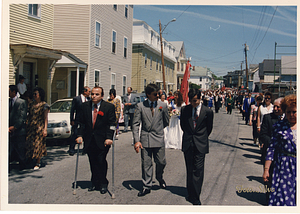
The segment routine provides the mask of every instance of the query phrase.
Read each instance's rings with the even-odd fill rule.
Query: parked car
[[[71,135],[70,114],[70,112],[72,104],[72,98],[67,98],[63,99],[60,99],[56,101],[50,106],[50,110],[48,116],[47,137],[45,138],[49,140],[52,139],[68,139]]]

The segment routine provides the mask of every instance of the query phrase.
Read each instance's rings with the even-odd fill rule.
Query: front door
[[[80,71],[79,74],[79,94],[76,94],[76,90],[77,78],[76,71],[71,71],[71,97],[74,97],[80,95],[84,87],[84,71]]]
[[[25,77],[25,81],[24,81],[26,85],[27,89],[27,91],[33,92],[31,91],[34,89],[34,85],[33,68],[33,64],[35,63],[27,62],[23,62],[23,76]]]

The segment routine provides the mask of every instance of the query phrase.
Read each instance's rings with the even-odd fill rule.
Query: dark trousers
[[[107,163],[106,157],[110,147],[105,147],[105,149],[100,149],[97,145],[95,141],[94,137],[93,137],[91,142],[87,149],[86,149],[90,164],[90,167],[92,176],[91,177],[91,181],[94,186],[99,188],[103,187],[107,187],[108,183],[108,181],[106,177],[107,175],[108,164]]]
[[[227,111],[230,115],[232,112],[232,107],[233,106],[229,105],[227,107]]]
[[[13,136],[9,138],[9,157],[10,161],[16,160],[17,162],[18,160],[20,165],[25,165],[26,161],[26,145],[25,147],[26,136],[24,135],[20,135],[22,136]]]
[[[218,101],[215,105],[215,113],[218,113],[219,109],[219,105]]]
[[[186,165],[187,179],[187,184],[186,182],[187,187],[188,197],[192,200],[199,200],[201,192],[203,182],[204,178],[204,170],[205,154],[200,153],[194,145],[190,146],[188,150],[184,152],[184,156]]]
[[[75,141],[77,137],[77,128],[78,124],[79,123],[75,122],[71,129],[71,136],[69,142],[70,143],[69,147],[69,151],[71,152],[75,152],[75,149],[76,141]]]
[[[250,116],[250,111],[246,112],[245,110],[245,123],[248,124]]]
[[[132,125],[134,114],[135,113],[125,113],[124,116],[124,122],[125,128],[124,126],[124,131],[128,131],[128,127],[129,121],[128,121],[130,118],[130,127],[132,131]]]

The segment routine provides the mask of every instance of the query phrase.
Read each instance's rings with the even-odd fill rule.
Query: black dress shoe
[[[75,151],[70,151],[68,152],[70,156],[73,156],[75,153]]]
[[[194,205],[201,205],[201,204],[200,200],[196,200],[191,203]]]
[[[200,200],[194,198],[186,197],[185,196],[186,201],[187,201],[193,204],[194,205],[201,205],[201,204]]]
[[[103,194],[107,193],[108,190],[107,187],[103,187],[100,189],[100,193]]]
[[[150,193],[151,191],[151,189],[147,189],[143,188],[143,190],[138,193],[138,197],[140,197],[145,196],[145,195]]]
[[[166,189],[167,185],[166,187],[166,184],[164,180],[161,180],[160,182],[159,180],[160,188],[165,189]]]

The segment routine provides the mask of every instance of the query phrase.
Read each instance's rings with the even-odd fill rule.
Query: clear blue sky
[[[245,61],[244,46],[245,42],[249,47],[248,56],[248,65],[261,63],[265,59],[274,59],[275,47],[275,42],[277,42],[277,53],[294,53],[290,55],[296,54],[296,48],[287,48],[278,46],[296,46],[297,38],[296,28],[297,26],[297,6],[227,6],[177,5],[134,5],[133,17],[144,21],[159,33],[159,18],[163,26],[175,17],[177,21],[169,23],[162,36],[168,41],[184,41],[187,57],[192,57],[191,64],[196,66],[209,67],[215,75],[220,76],[226,75],[228,71],[240,70],[242,62],[245,70]],[[275,59],[280,59],[281,55],[277,54]]]

